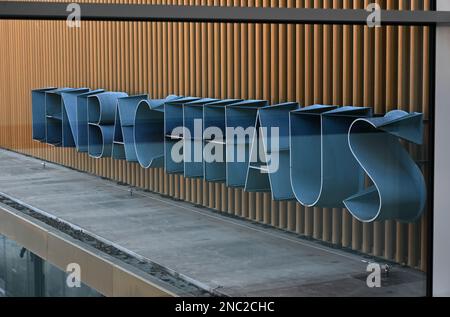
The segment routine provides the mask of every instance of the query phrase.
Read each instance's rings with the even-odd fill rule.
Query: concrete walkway
[[[187,203],[173,201],[151,193],[137,191],[131,197],[128,188],[100,178],[48,163],[43,169],[41,161],[0,149],[0,192],[8,195],[87,230],[101,237],[210,287],[228,295],[239,296],[425,296],[425,275],[414,270],[398,267],[393,268],[389,278],[383,281],[381,289],[369,289],[366,285],[366,265],[362,257],[342,251],[325,247],[317,243],[303,240],[293,235],[270,229],[238,219],[229,218],[203,208],[197,208]]]

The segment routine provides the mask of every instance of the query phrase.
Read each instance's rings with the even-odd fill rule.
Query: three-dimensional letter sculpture
[[[32,90],[32,139],[36,141],[42,142],[46,142],[46,107],[45,109],[46,92],[51,91],[57,89],[54,87],[47,87],[49,88],[36,89]]]
[[[226,135],[226,185],[230,187],[245,188],[246,177],[250,159],[250,150],[251,142],[253,138],[254,130],[258,109],[265,106],[268,106],[268,102],[263,100],[246,100],[227,106],[225,111]]]
[[[55,146],[76,147],[79,152],[87,152],[93,158],[111,157],[138,163],[144,168],[164,167],[166,173],[178,173],[190,178],[203,178],[207,181],[225,182],[228,187],[243,188],[249,192],[271,191],[273,200],[287,200],[296,199],[303,205],[312,207],[347,208],[353,216],[363,222],[370,222],[391,219],[407,222],[416,221],[422,214],[426,201],[426,187],[422,172],[399,140],[401,139],[422,145],[423,117],[421,113],[409,113],[399,110],[391,111],[383,117],[373,117],[371,108],[316,105],[299,109],[297,103],[287,103],[271,106],[265,100],[243,100],[169,96],[165,99],[151,100],[145,95],[129,96],[125,93],[83,88],[50,88],[32,90],[32,138]]]
[[[226,182],[226,171],[225,138],[226,134],[225,129],[225,109],[227,105],[231,105],[243,101],[240,99],[225,99],[203,105],[203,121],[204,129],[203,133],[204,159],[203,165],[204,173],[204,177],[206,181],[217,182]]]
[[[135,147],[138,163],[144,168],[159,168],[164,167],[164,141],[165,137],[164,132],[164,104],[171,101],[181,98],[175,95],[170,95],[164,99],[152,100],[144,100],[140,101],[137,107],[134,118],[134,137]]]
[[[290,182],[285,181],[290,179],[290,173],[289,120],[289,113],[299,108],[299,104],[290,102],[277,105],[264,107],[259,109],[256,122],[256,132],[253,138],[250,155],[251,159],[246,179],[245,190],[250,192],[271,191],[273,200],[288,200],[295,199]]]
[[[352,122],[357,118],[371,116],[371,109],[356,107],[342,107],[338,108],[333,106],[314,105],[291,112],[290,118],[291,134],[290,132],[291,178],[292,188],[298,201],[308,207],[343,207],[343,200],[362,189],[364,181],[364,173],[351,153],[348,143],[348,130]]]
[[[77,95],[77,99],[76,118],[75,128],[77,136],[76,139],[77,147],[77,151],[82,152],[88,152],[88,111],[87,107],[88,101],[88,97],[104,92],[104,89],[96,89],[98,90],[93,90],[89,92]]]
[[[110,157],[112,153],[116,107],[118,98],[129,96],[125,93],[121,92],[104,92],[99,94],[93,95],[88,97],[88,152],[89,156],[96,158]]]
[[[419,113],[409,113],[398,110],[387,113],[383,118],[370,118],[358,119],[352,123],[348,137],[351,151],[371,180],[373,185],[346,199],[343,203],[353,216],[363,222],[369,222],[393,219],[405,222],[412,222],[417,220],[421,215],[425,206],[426,196],[426,185],[421,171],[400,142],[399,138],[419,144],[423,143],[423,116]]]
[[[60,89],[51,90],[46,92],[45,102],[46,120],[46,143],[56,146],[71,147],[75,146],[74,139],[68,120],[65,103],[65,98],[63,98],[63,93],[72,92],[76,94],[86,93],[90,90],[86,88],[75,89],[73,88],[62,88]],[[72,109],[71,105],[69,101],[69,109]]]
[[[61,93],[63,106],[62,127],[62,147],[77,147],[77,126],[76,122],[77,118],[77,101],[78,96],[88,94],[90,93],[90,89],[85,89],[81,90],[75,90]]]
[[[207,98],[203,98],[196,101],[190,102],[183,105],[183,126],[186,132],[183,138],[184,177],[199,178],[204,176],[203,169],[203,111],[204,105],[218,101],[217,99]]]
[[[123,97],[118,99],[114,127],[114,136],[112,152],[112,156],[114,159],[125,160],[131,162],[136,162],[137,158],[135,149],[134,134],[134,120],[137,107],[140,101],[148,99],[148,95],[134,95],[136,96]]]
[[[184,174],[184,166],[183,140],[184,136],[183,117],[183,104],[201,99],[197,97],[185,97],[165,103],[164,112],[164,132],[165,136],[164,147],[164,168],[169,173],[180,174]]]

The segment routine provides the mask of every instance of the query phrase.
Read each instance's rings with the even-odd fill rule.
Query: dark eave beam
[[[194,6],[160,5],[112,4],[80,4],[81,10],[81,20],[112,21],[162,21],[185,22],[271,23],[322,24],[357,24],[361,25],[366,24],[370,12],[360,9],[316,9],[282,8],[240,7]],[[66,20],[69,13],[66,10],[68,3],[30,2],[10,2],[0,1],[0,19],[54,20]],[[450,24],[450,12],[424,11],[411,11],[381,10],[381,25],[425,25]]]

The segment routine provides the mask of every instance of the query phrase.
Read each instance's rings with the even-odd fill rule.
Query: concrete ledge
[[[81,276],[81,281],[106,296],[160,297],[177,296],[176,291],[170,286],[162,285],[156,281],[152,281],[150,277],[125,263],[121,263],[108,255],[102,254],[90,247],[48,226],[5,205],[0,203],[0,233],[15,241],[37,255],[64,271],[69,263],[78,263],[82,269]]]
[[[383,287],[376,289],[368,288],[365,282],[367,261],[380,261],[363,255],[329,247],[318,242],[304,239],[294,234],[270,228],[244,220],[225,216],[204,208],[198,208],[187,203],[170,200],[153,193],[136,190],[130,195],[128,188],[107,180],[49,163],[43,168],[40,160],[0,150],[0,196],[4,197],[4,203],[16,210],[19,216],[26,215],[33,218],[25,218],[32,229],[37,225],[47,230],[42,236],[38,233],[30,233],[32,242],[27,243],[49,260],[64,267],[72,257],[79,257],[80,264],[88,266],[84,278],[87,284],[110,296],[144,296],[147,282],[153,283],[165,293],[190,296],[223,295],[228,296],[423,296],[425,292],[425,273],[393,264],[390,274],[383,281]],[[3,229],[18,240],[27,238],[13,224],[16,219],[9,217],[0,220]],[[98,281],[91,267],[98,267],[106,280]],[[102,251],[101,262],[88,252],[96,255]],[[41,215],[54,221],[41,220],[34,215]],[[63,254],[57,253],[59,248],[64,249]],[[66,232],[65,225],[72,228]],[[41,221],[49,226],[40,226]],[[75,247],[81,244],[81,251]]]

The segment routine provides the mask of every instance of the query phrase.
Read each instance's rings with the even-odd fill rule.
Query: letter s
[[[421,215],[425,206],[426,196],[426,185],[421,171],[400,142],[399,138],[421,145],[423,138],[423,115],[419,113],[409,113],[399,110],[395,110],[388,113],[383,117],[358,119],[353,122],[349,129],[348,140],[353,155],[372,181],[373,185],[344,200],[345,206],[354,217],[363,222],[369,222],[393,219],[404,222],[415,222]]]

